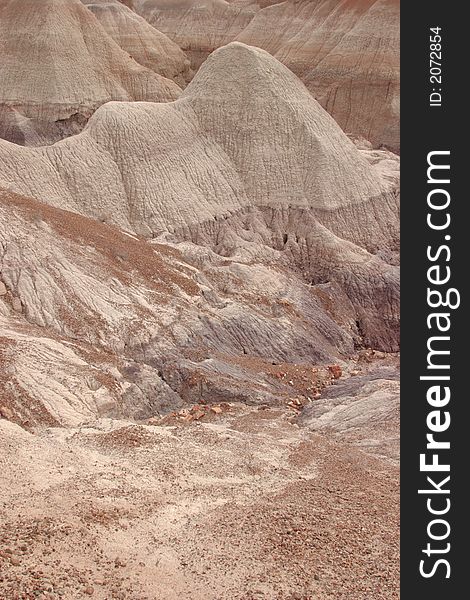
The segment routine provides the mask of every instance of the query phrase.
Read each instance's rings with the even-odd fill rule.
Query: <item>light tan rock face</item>
[[[137,103],[109,103],[97,110],[82,133],[47,148],[24,148],[4,141],[0,142],[0,185],[7,189],[111,224],[146,237],[159,237],[177,244],[194,243],[217,254],[246,263],[284,264],[296,269],[306,284],[326,286],[324,301],[339,305],[346,299],[346,320],[365,342],[387,350],[398,348],[398,275],[393,258],[398,246],[398,214],[396,184],[396,160],[390,154],[357,149],[293,74],[267,52],[235,42],[213,53],[178,100],[167,104]]]
[[[2,59],[0,66],[0,134],[14,142],[27,145],[49,143],[81,130],[88,119],[98,106],[111,100],[142,100],[167,101],[176,98],[181,90],[176,84],[134,61],[106,32],[91,12],[78,0],[43,0],[39,3],[34,0],[0,0],[0,52]]]
[[[287,0],[283,2],[262,1],[206,2],[191,0],[176,3],[165,0],[136,0],[135,9],[151,23],[178,43],[192,59],[195,67],[216,47],[235,39],[267,50],[286,65],[302,79],[310,91],[337,121],[346,132],[361,135],[378,146],[384,144],[395,150],[399,148],[399,0],[349,0],[345,2],[334,0]]]
[[[188,58],[177,44],[153,27],[144,19],[116,0],[81,0],[100,22],[108,35],[127,53],[137,62],[143,66],[181,85],[186,85],[192,75]]]

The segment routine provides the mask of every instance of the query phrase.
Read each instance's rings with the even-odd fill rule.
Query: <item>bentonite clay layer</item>
[[[116,0],[81,0],[100,22],[108,35],[126,52],[138,63],[183,86],[191,79],[191,73],[189,60],[179,46],[137,14]]]
[[[296,73],[314,96],[346,132],[364,137],[376,146],[385,145],[396,151],[399,147],[399,6],[398,0],[339,1],[333,0],[296,0],[255,2],[214,0],[140,0],[122,3],[116,0],[41,0],[40,6],[35,0],[0,0],[0,48],[3,59],[0,68],[0,136],[20,144],[34,146],[48,144],[80,131],[96,108],[108,100],[139,100],[164,101],[175,98],[192,76],[188,58],[195,72],[213,50],[235,40],[265,49]]]

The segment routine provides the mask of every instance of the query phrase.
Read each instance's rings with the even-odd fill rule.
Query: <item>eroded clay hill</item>
[[[179,46],[162,33],[153,27],[144,19],[117,0],[81,0],[100,22],[108,35],[127,53],[138,63],[165,77],[185,86],[192,76],[189,60]]]
[[[183,49],[191,60],[192,67],[197,70],[202,63],[212,51],[236,39],[240,32],[249,25],[259,7],[255,5],[240,6],[221,0],[180,0],[176,2],[172,0],[133,0],[132,6],[135,11],[142,16],[152,25],[167,35]]]
[[[363,136],[377,146],[383,144],[395,150],[399,147],[399,0],[348,0],[342,3],[335,0],[287,0],[282,2],[270,0],[235,0],[228,2],[221,0],[183,0],[176,2],[169,0],[133,0],[133,8],[154,26],[175,41],[190,57],[194,68],[198,68],[201,63],[214,49],[231,41],[238,40],[267,50],[287,66],[302,79],[310,91],[346,132]]]
[[[35,146],[51,143],[81,130],[95,110],[101,105],[111,100],[132,101],[140,100],[167,101],[175,99],[181,91],[177,84],[156,72],[156,68],[141,64],[131,57],[124,43],[122,48],[106,31],[97,18],[78,0],[0,0],[0,111],[0,137],[19,144]],[[107,19],[106,28],[112,27]],[[142,44],[153,43],[147,39]]]
[[[335,284],[354,306],[355,324],[366,341],[383,349],[396,349],[398,337],[398,273],[395,265],[398,240],[398,197],[396,187],[396,163],[392,155],[358,150],[291,72],[266,52],[236,42],[214,52],[178,101],[170,103],[109,103],[97,110],[82,133],[47,148],[25,148],[0,140],[0,181],[5,189],[112,224],[143,237],[196,244],[224,256],[255,262],[287,260],[308,285]]]

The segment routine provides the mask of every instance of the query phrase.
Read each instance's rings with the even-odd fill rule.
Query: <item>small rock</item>
[[[11,420],[13,419],[14,415],[13,413],[8,407],[4,406],[0,406],[0,416],[1,416],[6,419]],[[11,550],[7,549],[4,551],[11,554]]]
[[[205,412],[201,410],[196,410],[192,415],[193,419],[198,420],[205,416],[206,413]]]
[[[18,312],[22,312],[23,308],[22,302],[21,302],[20,298],[15,297],[12,301],[12,307],[14,311]]]
[[[336,365],[329,365],[328,368],[334,379],[339,379],[342,375],[342,370],[340,366],[335,364]]]
[[[7,289],[5,285],[1,280],[0,282],[0,296],[2,296],[6,295],[7,291]]]
[[[21,563],[20,559],[17,557],[16,556],[12,556],[10,559],[10,563],[14,566],[19,566]]]
[[[94,593],[94,588],[92,586],[88,586],[84,589],[84,593],[88,595],[93,595]]]
[[[96,378],[92,376],[85,377],[85,381],[87,386],[90,390],[95,391],[99,390],[102,385]]]
[[[212,412],[216,414],[219,414],[223,412],[221,407],[219,406],[212,406],[211,409]]]
[[[114,562],[116,568],[117,567],[125,567],[126,565],[126,564],[123,560],[118,557],[117,556]]]

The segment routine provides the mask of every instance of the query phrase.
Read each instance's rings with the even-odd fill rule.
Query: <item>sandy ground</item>
[[[329,432],[318,433],[296,424],[295,409],[226,405],[220,414],[210,411],[201,421],[170,420],[160,426],[102,419],[77,429],[48,428],[34,435],[5,420],[0,420],[0,512],[0,599],[75,599],[84,598],[134,600],[324,600],[392,600],[398,598],[398,468],[395,459],[375,456]]]

